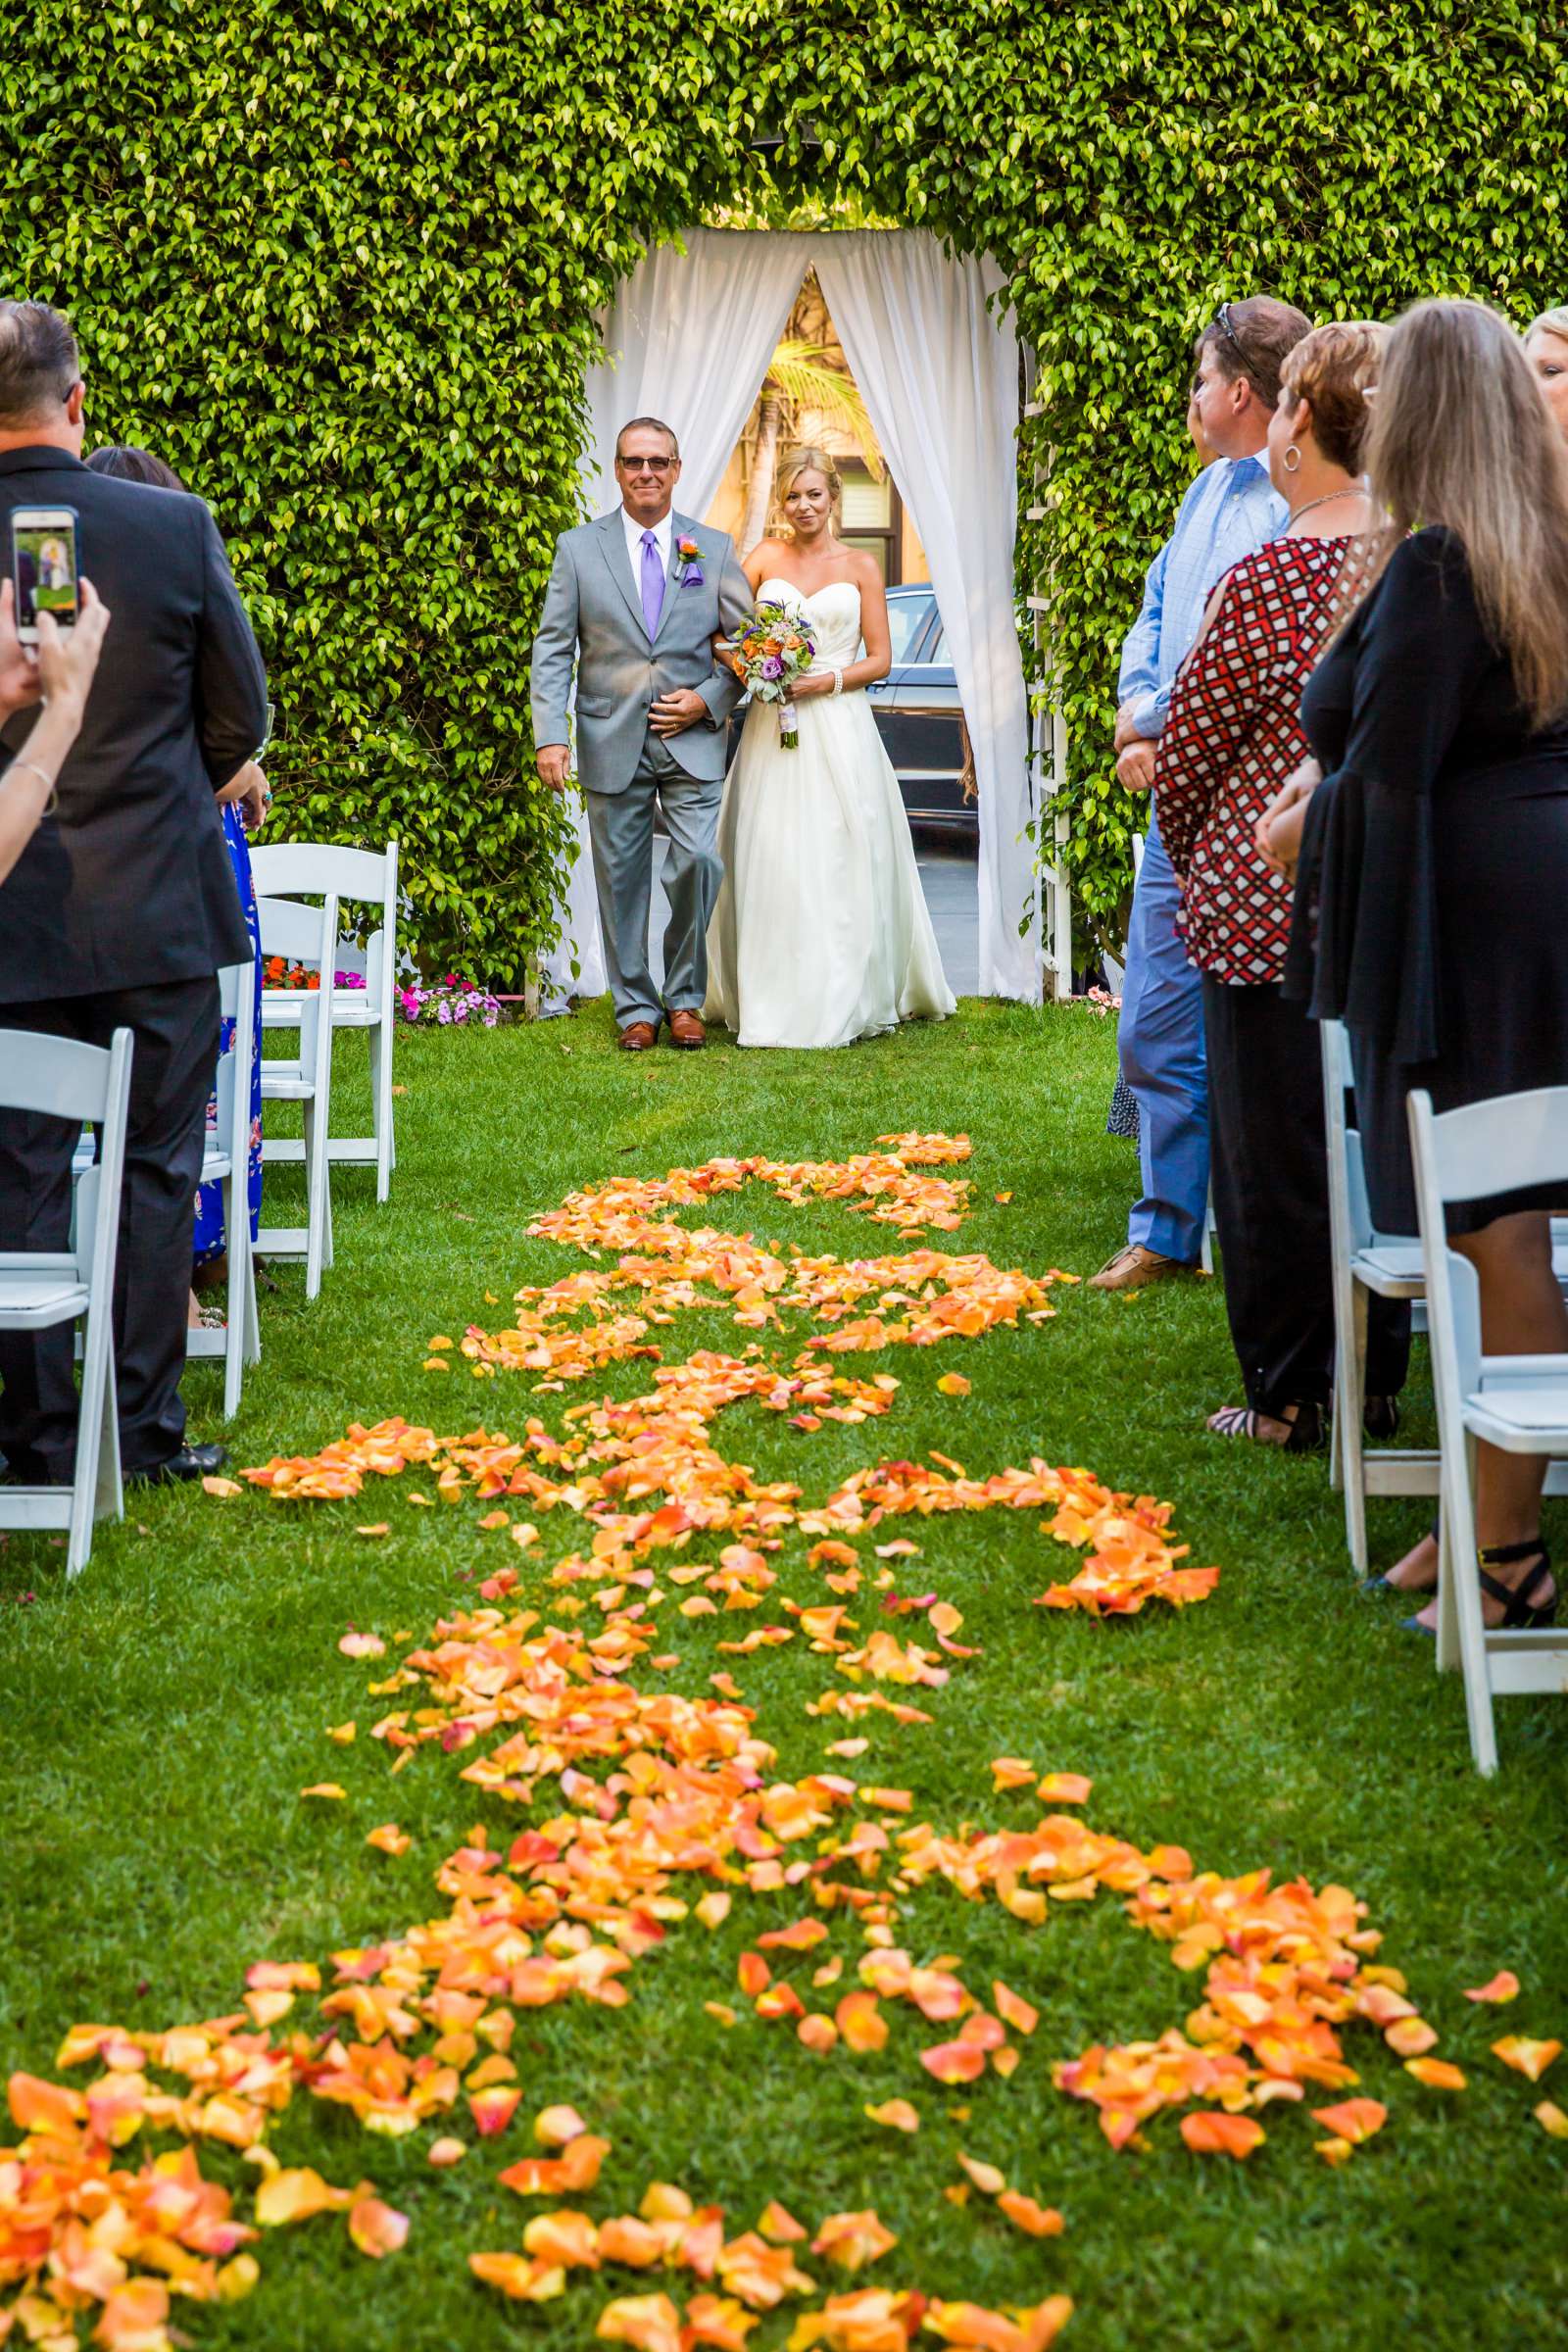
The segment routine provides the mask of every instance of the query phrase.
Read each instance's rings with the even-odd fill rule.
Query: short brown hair
[[[646,429],[657,430],[664,435],[669,443],[672,456],[678,461],[680,453],[676,434],[668,424],[657,416],[641,416],[632,418],[621,426],[616,435],[614,447],[614,456],[616,463],[620,460],[622,440],[627,433],[635,429]]]
[[[81,372],[74,335],[66,317],[45,304],[29,301],[0,300],[0,426],[11,428],[41,420],[66,401]]]
[[[1223,305],[1221,313],[1200,334],[1195,345],[1195,363],[1210,352],[1228,381],[1246,378],[1268,410],[1277,404],[1283,362],[1295,345],[1311,332],[1311,321],[1293,306],[1270,296],[1257,295]]]
[[[1311,331],[1288,352],[1281,367],[1281,386],[1296,406],[1304,401],[1311,405],[1313,435],[1324,458],[1354,475],[1362,470],[1361,452],[1370,421],[1370,404],[1364,394],[1377,383],[1384,328],[1376,321],[1333,321]]]

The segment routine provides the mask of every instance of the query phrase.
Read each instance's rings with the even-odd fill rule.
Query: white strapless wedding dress
[[[944,1018],[956,1010],[926,907],[899,786],[863,690],[800,703],[798,747],[781,749],[776,706],[753,703],[725,787],[716,840],[724,876],[707,937],[709,983],[703,1017],[722,1023],[743,1047],[834,1048],[916,1017]],[[808,597],[783,579],[767,579],[758,595],[803,608],[817,634],[815,667],[843,667],[860,656],[860,599],[853,582],[835,582]]]

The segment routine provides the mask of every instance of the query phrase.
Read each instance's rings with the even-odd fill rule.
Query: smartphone
[[[18,507],[12,514],[12,564],[17,632],[23,643],[37,644],[37,615],[47,611],[61,629],[74,626],[79,608],[78,517],[74,509],[64,505]]]

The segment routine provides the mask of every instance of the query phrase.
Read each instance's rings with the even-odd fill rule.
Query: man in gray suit
[[[721,872],[713,848],[724,774],[726,722],[743,690],[731,671],[715,662],[711,640],[739,628],[755,602],[728,536],[672,511],[681,466],[675,434],[660,420],[643,417],[620,429],[613,463],[622,503],[615,512],[561,535],[532,654],[531,700],[537,769],[546,786],[560,792],[568,778],[567,705],[575,660],[578,768],[586,800],[604,945],[621,1049],[648,1051],[666,1017],[672,1046],[698,1050],[706,1041],[700,1010],[707,988],[706,934]],[[662,1003],[647,963],[655,800],[668,835],[662,875],[671,912],[664,940],[664,991]]]

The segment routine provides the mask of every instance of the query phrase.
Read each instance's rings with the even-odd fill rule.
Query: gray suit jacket
[[[567,742],[567,704],[576,661],[576,769],[585,791],[618,795],[626,790],[643,756],[651,704],[668,688],[694,688],[708,707],[710,718],[663,740],[674,760],[695,779],[718,781],[725,767],[725,724],[744,689],[729,670],[716,666],[710,643],[716,631],[733,632],[740,626],[755,601],[728,535],[673,512],[670,559],[658,627],[650,639],[618,510],[560,536],[531,661],[531,712],[535,745]],[[701,556],[684,564],[677,552],[681,538],[696,540]]]

